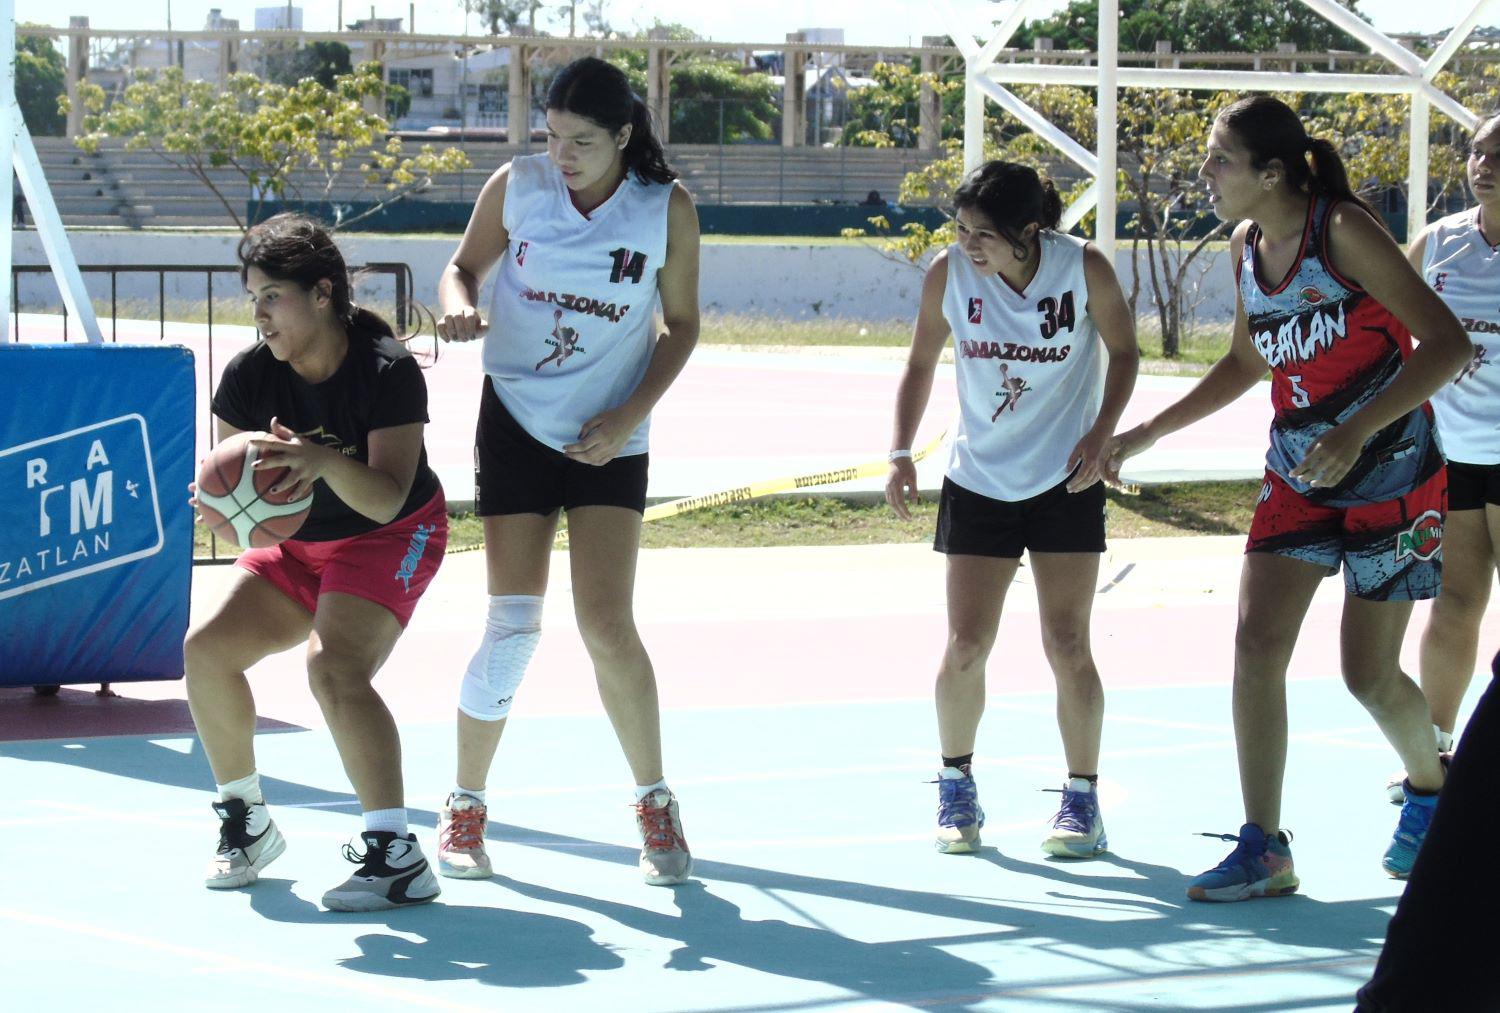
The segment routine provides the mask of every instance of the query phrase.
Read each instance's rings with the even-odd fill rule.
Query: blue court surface
[[[1092,863],[1047,859],[1038,847],[1064,771],[1027,571],[1012,590],[990,670],[990,699],[974,767],[988,818],[980,854],[948,857],[932,850],[937,745],[930,685],[944,640],[942,560],[923,546],[644,552],[641,562],[638,618],[659,672],[667,766],[697,863],[691,884],[659,889],[640,883],[628,776],[572,628],[564,554],[556,557],[542,644],[489,780],[493,881],[444,883],[436,904],[370,916],[322,912],[319,896],[349,873],[339,847],[359,830],[358,808],[291,651],[251,671],[264,729],[256,744],[268,800],[290,846],[250,890],[209,892],[200,881],[216,839],[211,778],[176,683],[120,685],[121,700],[97,700],[79,688],[45,700],[16,689],[0,695],[1,1006],[7,1009],[1017,1010],[1346,1010],[1371,968],[1400,889],[1378,865],[1398,814],[1385,800],[1384,780],[1399,765],[1370,719],[1340,685],[1335,651],[1340,584],[1327,580],[1310,613],[1289,681],[1292,738],[1285,812],[1303,892],[1289,898],[1218,906],[1187,901],[1186,878],[1217,863],[1231,846],[1195,832],[1236,832],[1240,819],[1228,690],[1239,538],[1118,541],[1104,561],[1093,640],[1108,696],[1101,799],[1113,851]],[[451,556],[378,683],[401,722],[408,801],[423,849],[434,856],[436,812],[452,781],[456,683],[484,613],[479,553]],[[196,570],[195,609],[213,600],[230,573],[223,567]],[[1409,667],[1425,614],[1419,606],[1408,642]]]

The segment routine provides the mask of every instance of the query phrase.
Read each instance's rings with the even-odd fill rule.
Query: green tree
[[[1273,51],[1279,42],[1291,42],[1304,51],[1359,48],[1352,38],[1297,0],[1120,0],[1119,46],[1122,51],[1151,52],[1158,40],[1171,42],[1177,52],[1252,52]],[[1051,17],[1022,25],[1008,45],[1029,50],[1037,38],[1049,37],[1058,49],[1093,50],[1097,48],[1098,0],[1071,0],[1068,6]],[[1364,17],[1357,9],[1359,0],[1339,0],[1340,5]]]
[[[148,150],[193,176],[209,189],[242,231],[259,218],[266,199],[328,201],[334,205],[334,228],[350,225],[429,185],[434,175],[468,168],[470,159],[455,147],[441,152],[424,144],[415,155],[405,155],[400,137],[391,135],[387,121],[368,107],[383,107],[388,91],[377,64],[366,63],[354,73],[337,78],[331,90],[309,77],[288,88],[245,73],[232,75],[220,90],[209,82],[185,80],[180,68],[168,68],[154,78],[133,82],[112,105],[98,85],[83,85],[79,93],[87,113],[78,147],[95,152],[105,138],[124,139],[127,150]],[[252,196],[251,214],[245,216],[241,185],[225,189],[214,170],[230,169]],[[349,217],[341,201],[372,200],[372,207]],[[353,193],[344,188],[346,174],[358,181]]]
[[[304,78],[312,78],[326,89],[334,89],[337,77],[352,73],[351,54],[349,47],[337,41],[321,41],[298,47],[280,47],[270,50],[265,57],[265,77],[271,82],[292,87]]]
[[[915,60],[907,63],[875,63],[871,73],[873,85],[852,90],[848,100],[848,115],[841,134],[841,143],[851,146],[892,147],[916,147],[919,141],[921,96],[924,83],[937,92],[942,110],[942,123],[960,124],[963,83],[960,77],[951,77],[945,80],[934,74],[922,75]]]
[[[44,37],[18,34],[16,39],[15,88],[17,101],[30,132],[37,136],[59,136],[65,132],[66,118],[59,101],[66,91],[66,70],[63,57],[51,40]]]
[[[776,87],[766,75],[743,73],[738,64],[727,60],[687,60],[671,71],[670,137],[673,143],[713,144],[771,140],[779,118]]]
[[[678,144],[707,144],[770,140],[779,121],[778,89],[766,74],[746,73],[738,62],[707,51],[684,51],[671,71],[670,140]],[[608,57],[624,71],[634,92],[644,97],[647,92],[647,53],[643,50],[619,50]],[[683,25],[657,22],[651,31],[673,41],[696,41],[701,38]]]
[[[545,7],[543,0],[464,0],[463,7],[469,12],[479,14],[491,34],[498,35],[511,35],[518,26],[524,24],[534,32],[537,12]]]

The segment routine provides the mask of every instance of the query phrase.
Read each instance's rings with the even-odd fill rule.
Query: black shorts
[[[622,507],[644,512],[648,477],[648,453],[618,457],[601,467],[576,461],[530,436],[503,406],[488,375],[484,378],[475,446],[475,512],[479,517],[528,513],[547,515],[557,510],[597,505]]]
[[[942,553],[1018,559],[1024,551],[1071,553],[1102,553],[1105,549],[1105,489],[1102,481],[1074,495],[1066,490],[1066,480],[1036,496],[1020,501],[996,500],[966,489],[945,478],[942,489],[934,548]]]
[[[1450,460],[1447,465],[1448,481],[1448,511],[1484,509],[1488,505],[1500,505],[1500,465],[1469,464]]]

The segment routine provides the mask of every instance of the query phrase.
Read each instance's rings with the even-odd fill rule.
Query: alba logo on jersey
[[[1422,561],[1430,561],[1441,553],[1443,516],[1439,511],[1429,510],[1418,516],[1409,529],[1398,534],[1396,540],[1395,557],[1398,562],[1408,557],[1413,557]]]
[[[978,324],[982,323],[982,298],[973,297],[968,300],[967,316],[969,324]]]

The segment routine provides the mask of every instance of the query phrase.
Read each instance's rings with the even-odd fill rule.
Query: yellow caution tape
[[[856,465],[795,476],[778,477],[710,493],[665,502],[648,507],[643,513],[643,523],[711,507],[748,501],[766,496],[846,482],[861,478],[876,477],[884,474],[889,467],[889,460],[874,460]],[[947,436],[945,432],[912,453],[912,463],[919,462],[937,450]],[[568,540],[568,530],[564,528],[556,533],[554,547],[565,546]],[[454,553],[481,548],[477,545],[448,551]]]
[[[879,460],[852,466],[807,474],[766,480],[717,492],[660,503],[646,509],[642,521],[649,521],[677,515],[704,508],[741,502],[775,494],[847,482],[860,478],[877,477],[884,474],[889,467],[889,461]],[[939,447],[945,437],[945,432],[925,446],[913,452],[912,459],[914,463],[926,458]]]

